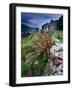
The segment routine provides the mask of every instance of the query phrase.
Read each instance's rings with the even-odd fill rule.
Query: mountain
[[[25,24],[21,24],[21,37],[23,38],[28,36],[34,31],[38,31],[38,28],[31,27]]]
[[[25,24],[21,24],[21,30],[22,34],[24,32],[32,33],[31,32],[36,30],[36,28],[32,27],[29,26]]]

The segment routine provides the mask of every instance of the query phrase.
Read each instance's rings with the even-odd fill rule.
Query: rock
[[[48,61],[44,69],[44,75],[47,76],[51,75],[52,71],[52,69],[49,62]]]
[[[60,64],[57,68],[57,75],[63,75],[63,64]]]
[[[63,51],[61,51],[58,53],[58,57],[62,59],[63,59]]]
[[[39,63],[40,62],[36,61],[35,60],[34,65],[38,65]]]
[[[53,45],[50,50],[50,53],[53,55],[55,55],[55,51],[58,50],[59,47],[55,46],[57,45]]]
[[[57,68],[54,64],[53,68],[53,71],[51,75],[63,75],[63,64],[60,64]]]
[[[63,69],[63,64],[60,64],[57,68],[56,67],[57,71],[59,71]]]
[[[64,51],[63,50],[63,46],[59,44],[57,47],[59,48],[55,50],[57,51],[56,52]]]
[[[56,65],[53,65],[52,68],[52,73],[55,73],[56,71]]]
[[[59,75],[63,75],[63,64],[57,65],[59,66],[54,65],[52,61],[49,62],[48,61],[44,69],[44,74],[42,74],[46,76]]]
[[[57,57],[63,59],[63,44],[59,43],[57,43],[51,47],[50,52],[52,55]]]
[[[55,38],[55,40],[54,41],[58,43],[60,43],[60,41],[59,40]]]
[[[51,53],[54,54],[52,53],[63,51],[63,45],[61,44],[58,45],[58,44],[54,45],[53,45],[50,50]]]
[[[55,56],[52,56],[51,59],[53,64],[55,65],[59,65],[63,63],[63,59],[60,58]]]
[[[51,59],[50,66],[52,70],[51,76],[52,75],[63,75],[63,44],[61,43],[60,42],[58,39],[54,39],[55,41],[54,45],[51,47],[50,51],[51,55]]]
[[[27,54],[26,57],[26,62],[29,62],[31,64],[33,61],[33,59],[34,61],[37,56],[34,52],[31,52]]]
[[[60,71],[56,74],[59,75],[63,75],[63,71]]]

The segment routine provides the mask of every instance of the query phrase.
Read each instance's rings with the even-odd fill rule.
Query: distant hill
[[[30,35],[33,31],[37,31],[38,29],[33,27],[27,26],[29,25],[21,24],[21,37],[26,37]]]
[[[28,26],[29,25],[21,24],[21,32],[26,32],[31,33],[31,32],[36,30],[36,28]]]

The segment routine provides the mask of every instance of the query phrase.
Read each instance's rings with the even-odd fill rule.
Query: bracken
[[[34,41],[33,47],[40,53],[46,52],[47,55],[51,54],[50,53],[50,49],[54,43],[54,42],[51,36],[48,32],[43,32],[45,31],[41,32],[38,32],[37,35],[37,40]]]

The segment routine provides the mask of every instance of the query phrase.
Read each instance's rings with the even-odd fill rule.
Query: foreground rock
[[[55,42],[55,43],[51,48],[50,50],[51,56],[53,63],[59,65],[57,64],[62,64],[63,62],[63,44],[61,43]]]
[[[54,44],[51,48],[50,50],[51,56],[50,61],[49,59],[50,62],[46,64],[44,71],[45,75],[51,76],[52,75],[63,75],[63,44],[61,43],[60,42],[58,39],[55,39],[55,43]]]

